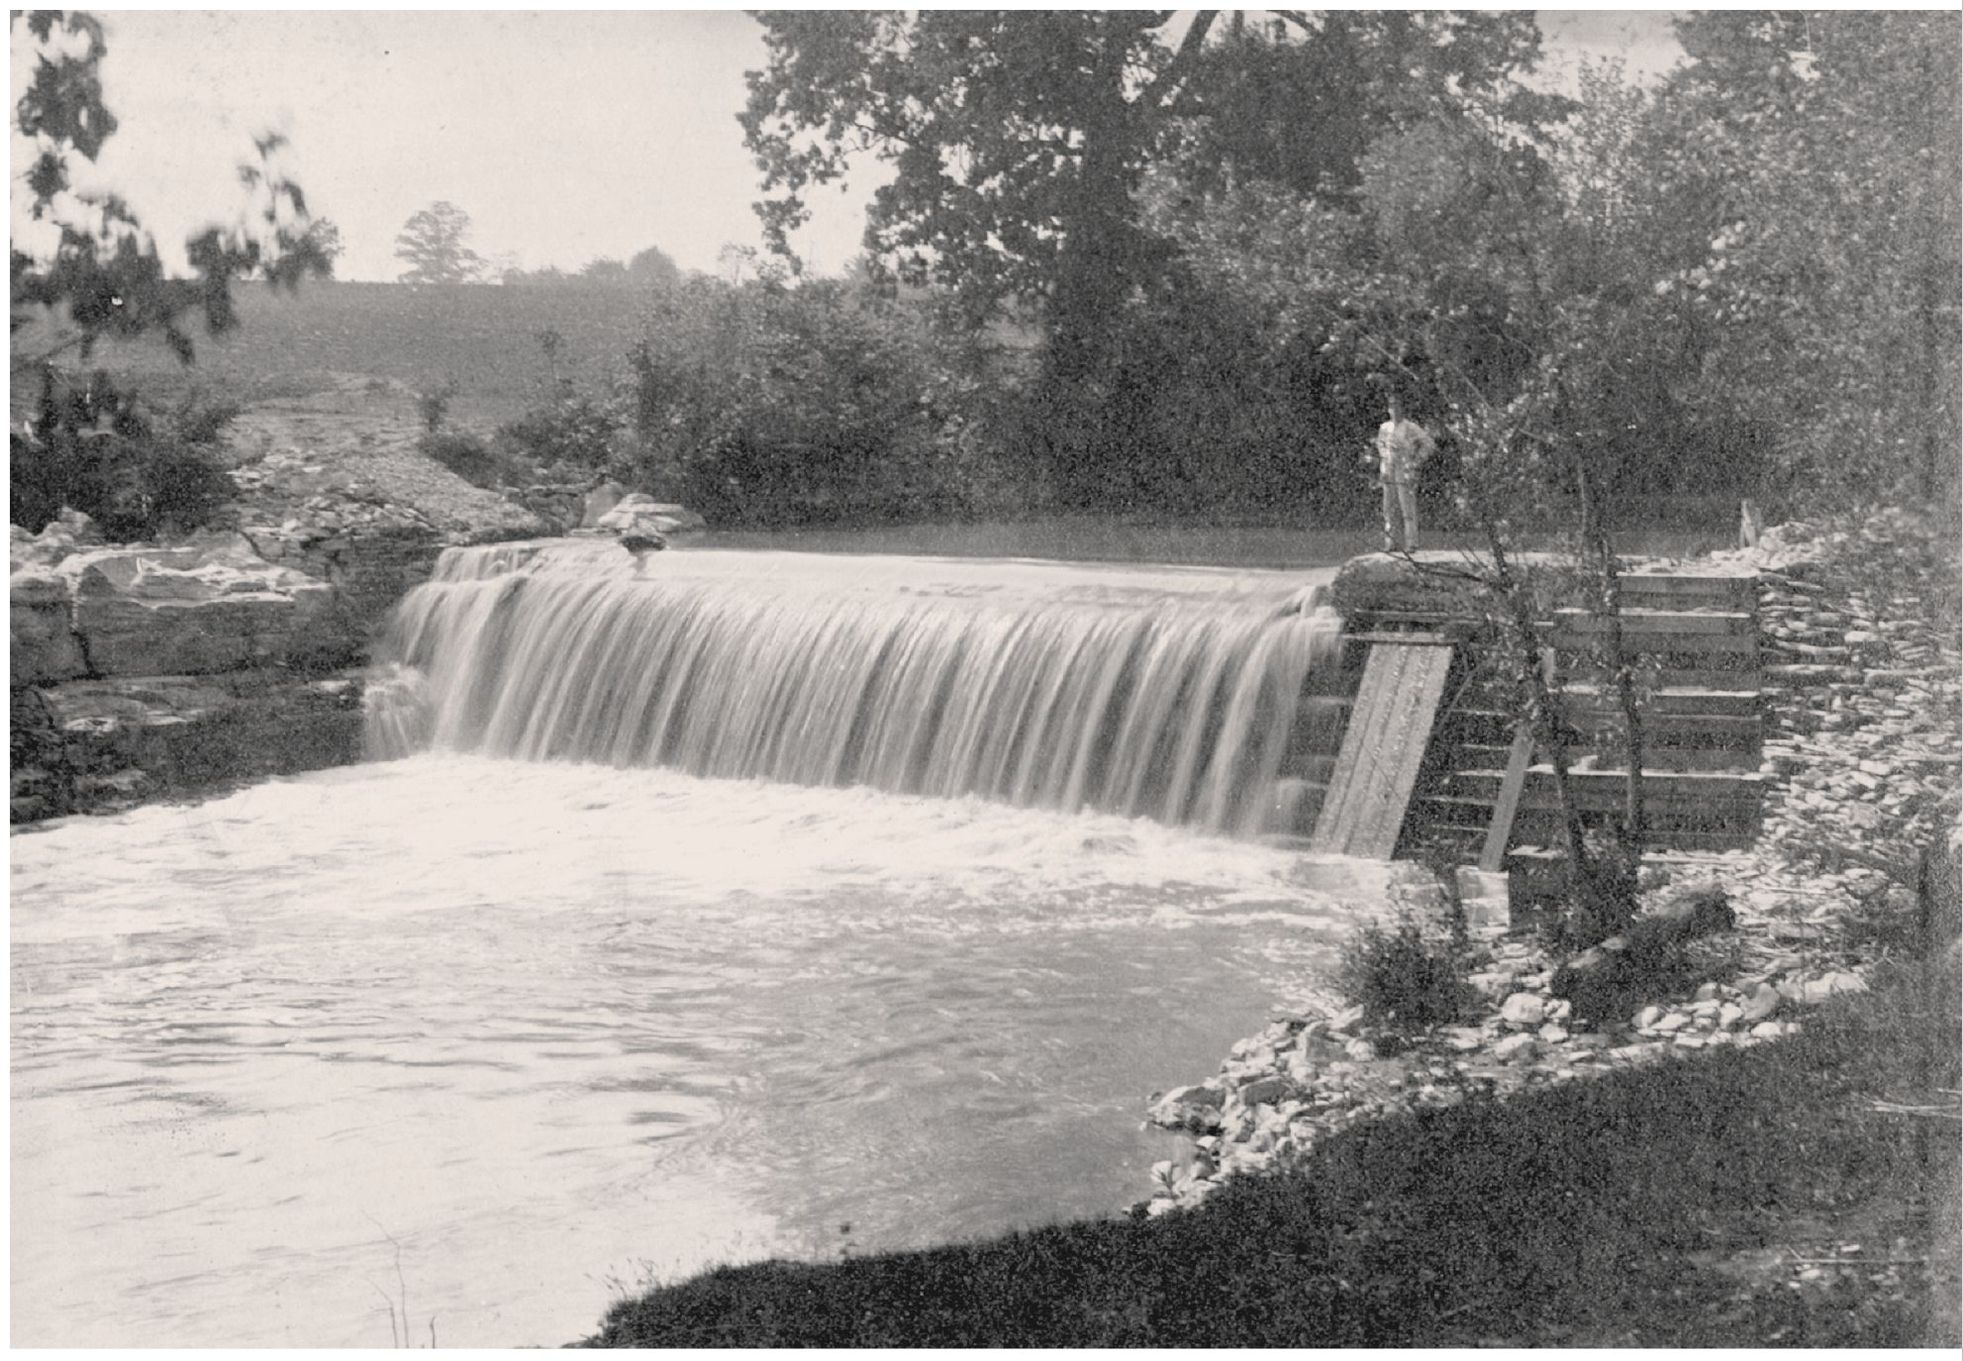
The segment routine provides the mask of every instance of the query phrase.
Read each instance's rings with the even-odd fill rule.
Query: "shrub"
[[[577,477],[606,467],[625,423],[621,414],[612,404],[584,394],[566,393],[548,404],[534,407],[497,430],[496,440],[539,468],[564,470]]]
[[[417,443],[424,454],[475,486],[490,489],[512,480],[520,471],[513,459],[502,455],[479,436],[465,431],[428,432]]]
[[[127,542],[194,530],[214,523],[237,496],[237,488],[214,448],[218,433],[239,412],[235,404],[207,402],[194,395],[168,415],[154,422],[141,408],[136,394],[118,390],[103,373],[82,382],[51,374],[45,376],[37,418],[10,435],[10,520],[37,533],[66,505],[90,515],[110,540]]]
[[[942,515],[975,508],[974,490],[994,487],[985,470],[1002,459],[993,358],[980,342],[921,307],[890,302],[841,282],[823,281],[790,288],[765,280],[737,287],[698,278],[654,296],[647,331],[629,359],[632,439],[611,468],[621,481],[684,501],[721,525],[774,525]]]
[[[452,376],[434,390],[417,394],[416,405],[427,435],[433,436],[440,432],[446,421],[450,404],[459,390],[457,381]]]
[[[1343,949],[1335,983],[1350,1004],[1363,1006],[1365,1022],[1377,1027],[1424,1029],[1454,1021],[1464,1013],[1468,995],[1463,956],[1457,948],[1430,943],[1416,924],[1406,920],[1389,932],[1372,922],[1360,928]]]

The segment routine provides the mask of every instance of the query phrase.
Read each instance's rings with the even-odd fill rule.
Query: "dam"
[[[1170,1137],[1140,1127],[1143,1096],[1202,1067],[1280,1007],[1324,1007],[1340,942],[1386,898],[1386,864],[1311,850],[1355,683],[1336,617],[1318,603],[1333,573],[695,550],[634,564],[610,542],[556,541],[454,550],[393,615],[369,694],[370,759],[186,804],[50,823],[12,841],[15,1222],[35,1229],[13,1260],[14,1337],[80,1344],[383,1345],[400,1314],[441,1345],[554,1344],[581,1333],[626,1290],[726,1261],[909,1248],[1130,1204]]]

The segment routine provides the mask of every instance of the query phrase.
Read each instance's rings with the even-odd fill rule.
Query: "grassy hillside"
[[[398,284],[330,282],[306,284],[296,295],[250,285],[235,292],[241,328],[221,338],[197,337],[197,365],[185,370],[157,341],[104,343],[96,361],[113,372],[139,378],[165,396],[194,385],[244,401],[311,394],[330,386],[326,375],[338,372],[388,380],[413,391],[427,391],[454,377],[459,388],[452,415],[470,424],[494,424],[515,416],[536,397],[547,369],[535,334],[549,327],[565,337],[561,368],[584,381],[596,381],[619,364],[637,334],[643,305],[637,290],[476,286],[416,288]],[[15,337],[16,353],[44,347],[49,330],[40,324]]]

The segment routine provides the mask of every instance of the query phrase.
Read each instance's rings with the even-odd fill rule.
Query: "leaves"
[[[72,345],[86,358],[101,335],[132,336],[155,332],[182,362],[191,363],[195,347],[181,322],[192,311],[204,316],[207,331],[218,333],[235,324],[228,288],[237,279],[260,276],[285,285],[328,272],[328,261],[309,234],[306,201],[298,185],[280,171],[275,160],[286,139],[275,133],[254,139],[259,163],[239,166],[239,184],[258,201],[259,234],[211,228],[186,244],[195,278],[171,278],[135,210],[115,194],[73,194],[68,157],[94,161],[119,124],[105,104],[99,68],[109,49],[101,22],[85,12],[35,11],[13,17],[42,48],[35,55],[34,77],[14,104],[14,131],[36,147],[26,178],[32,218],[57,227],[54,248],[42,257],[15,249],[10,256],[12,329],[19,330],[26,308],[65,308],[78,333],[52,353],[12,357],[16,371],[45,363]]]

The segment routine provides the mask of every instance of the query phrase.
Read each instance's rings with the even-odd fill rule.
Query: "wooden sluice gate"
[[[1319,852],[1388,860],[1395,851],[1452,664],[1452,648],[1441,639],[1416,634],[1409,640],[1372,642],[1311,847]]]
[[[1561,874],[1560,817],[1549,756],[1526,730],[1518,686],[1493,660],[1493,640],[1466,600],[1379,579],[1341,600],[1352,646],[1369,648],[1314,843],[1318,850],[1384,857],[1425,847],[1448,852],[1463,864],[1510,871],[1516,905],[1557,892]],[[1676,858],[1746,847],[1758,836],[1764,779],[1756,579],[1749,575],[1688,575],[1631,572],[1622,577],[1622,652],[1640,665],[1646,845],[1651,853]],[[1624,792],[1622,719],[1613,688],[1613,659],[1602,655],[1608,622],[1583,610],[1557,609],[1541,623],[1552,653],[1571,795],[1585,824],[1602,826],[1620,813]]]

